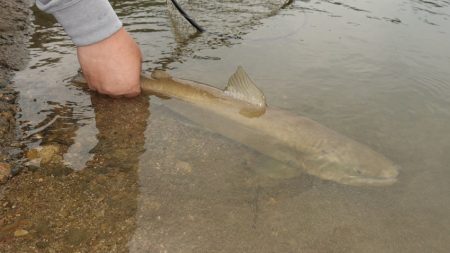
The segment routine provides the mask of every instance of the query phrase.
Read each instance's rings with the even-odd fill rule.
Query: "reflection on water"
[[[30,41],[31,60],[27,69],[17,74],[15,82],[20,94],[21,130],[29,150],[53,150],[51,163],[38,162],[13,180],[0,196],[0,251],[11,252],[45,251],[116,252],[448,252],[450,228],[450,169],[450,132],[450,89],[449,2],[444,0],[297,1],[283,10],[274,12],[282,1],[179,1],[209,32],[180,41],[173,32],[164,1],[111,1],[127,28],[140,44],[145,58],[144,69],[171,68],[174,75],[222,86],[238,64],[242,64],[265,93],[269,104],[309,117],[362,143],[387,156],[402,168],[398,182],[390,187],[372,188],[343,186],[301,174],[289,177],[273,178],[254,171],[265,158],[256,152],[204,129],[163,106],[164,100],[141,98],[130,100],[116,100],[90,94],[68,82],[78,69],[73,47],[51,18],[36,11],[35,32]],[[28,231],[26,236],[13,236],[20,229]]]

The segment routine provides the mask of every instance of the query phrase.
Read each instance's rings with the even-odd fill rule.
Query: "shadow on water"
[[[22,111],[18,117],[24,142],[24,155],[29,161],[24,171],[9,182],[0,192],[0,252],[7,252],[374,252],[449,252],[447,236],[450,232],[449,171],[449,162],[450,86],[448,66],[450,51],[448,45],[448,1],[390,0],[357,2],[353,1],[298,1],[279,12],[280,1],[178,1],[211,33],[178,36],[168,17],[165,1],[111,1],[126,27],[140,44],[145,60],[143,69],[166,68],[183,77],[215,84],[224,83],[238,64],[244,64],[265,93],[270,104],[314,119],[373,148],[403,167],[398,182],[390,187],[372,188],[343,186],[302,174],[273,177],[256,171],[267,158],[256,152],[196,125],[188,119],[170,110],[158,98],[112,99],[91,93],[73,85],[69,80],[78,70],[74,48],[59,26],[50,17],[35,10],[35,32],[29,42],[31,58],[28,68],[17,74],[15,81]]]

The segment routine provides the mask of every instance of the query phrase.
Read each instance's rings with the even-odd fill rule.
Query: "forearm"
[[[130,35],[122,28],[122,24],[116,14],[107,0],[36,0],[37,7],[48,13],[53,14],[77,47],[77,56],[84,75],[88,83],[89,88],[103,94],[114,96],[137,96],[140,92],[141,53],[139,47]]]
[[[53,15],[63,27],[72,40],[75,45],[80,46],[90,45],[103,40],[109,37],[118,31],[123,25],[107,0],[36,0],[37,7],[42,10]]]

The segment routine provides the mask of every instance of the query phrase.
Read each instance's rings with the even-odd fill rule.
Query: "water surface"
[[[62,150],[62,163],[39,168],[33,173],[22,175],[25,179],[20,191],[10,196],[24,201],[18,208],[30,233],[27,239],[8,246],[25,251],[37,246],[53,250],[156,252],[448,252],[450,229],[450,155],[450,34],[450,9],[448,1],[395,0],[367,1],[298,1],[279,11],[280,1],[180,1],[208,32],[200,35],[186,28],[180,36],[174,29],[164,1],[137,1],[111,1],[125,25],[140,45],[144,56],[144,71],[159,68],[169,69],[173,75],[222,87],[238,65],[242,65],[267,96],[268,104],[311,118],[382,153],[402,168],[397,183],[388,187],[353,187],[325,181],[303,174],[286,178],[274,178],[254,171],[265,157],[252,150],[201,127],[164,107],[164,101],[156,99],[113,100],[93,94],[71,84],[70,79],[78,69],[74,48],[59,26],[36,10],[35,32],[30,41],[31,60],[27,68],[16,75],[15,84],[20,94],[20,134],[40,133],[27,138],[27,150],[37,146],[56,145]],[[42,207],[42,199],[49,203]]]

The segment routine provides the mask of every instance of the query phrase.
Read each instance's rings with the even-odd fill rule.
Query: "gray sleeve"
[[[71,38],[74,44],[78,46],[82,46],[95,43],[107,38],[119,30],[122,26],[121,22],[114,11],[108,0],[36,0],[37,7],[42,10],[55,16],[57,20],[63,27],[66,32]]]

